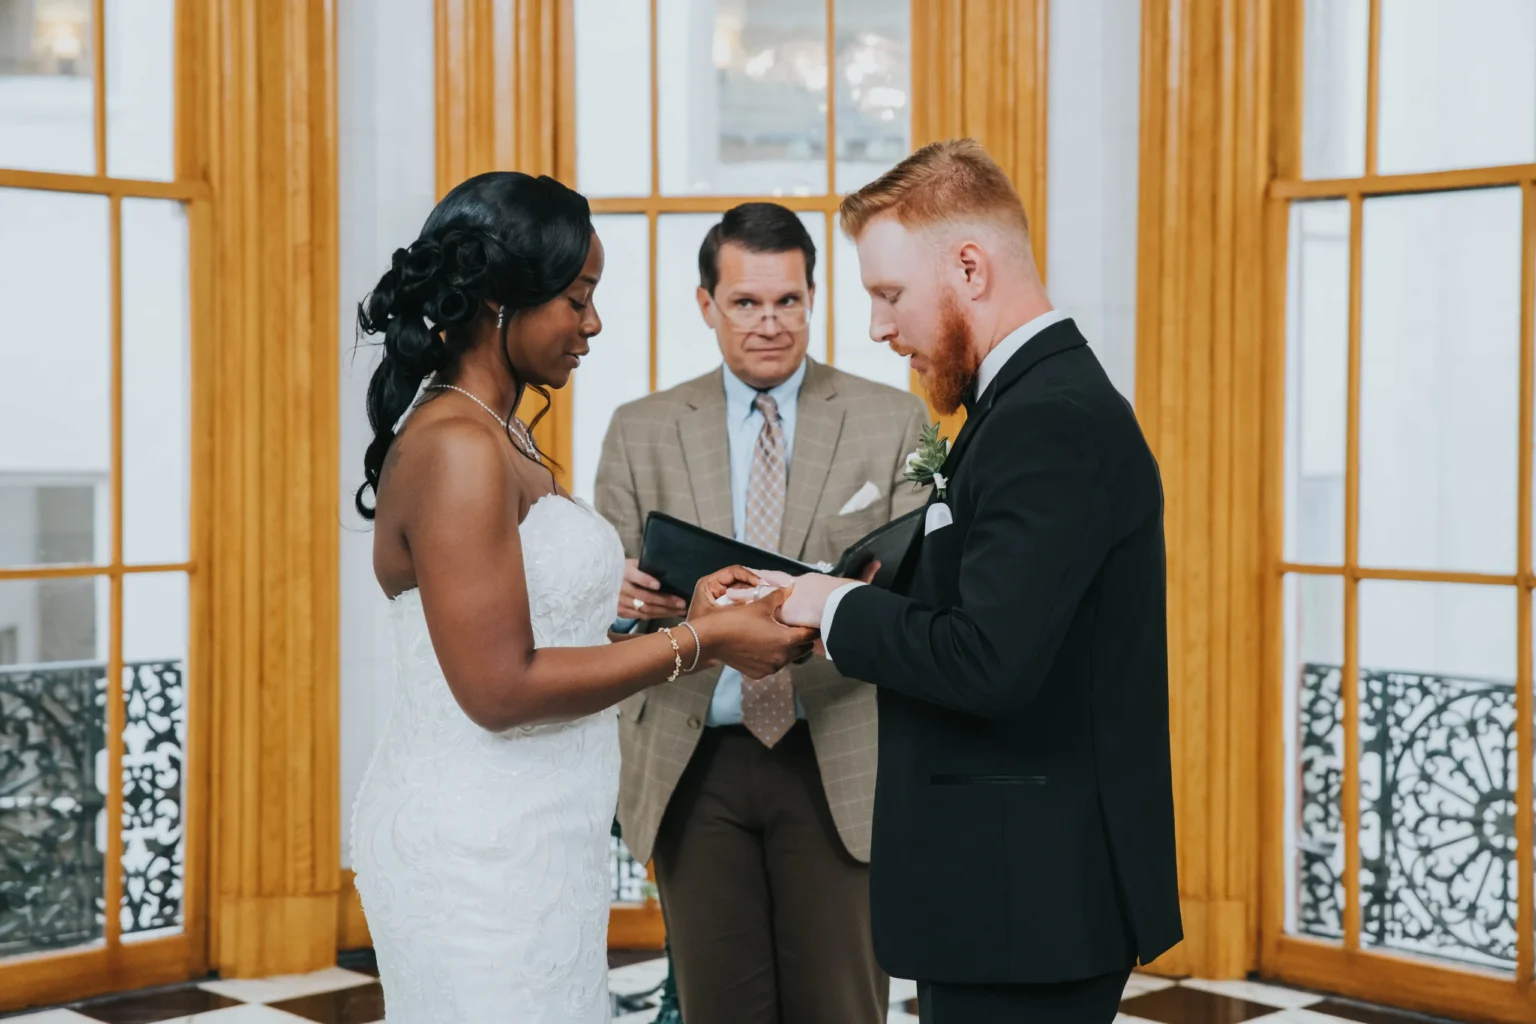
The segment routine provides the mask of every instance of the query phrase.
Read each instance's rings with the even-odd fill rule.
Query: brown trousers
[[[673,959],[682,1015],[687,1024],[883,1024],[887,1017],[889,980],[876,963],[870,934],[868,868],[846,853],[828,808],[807,725],[801,721],[770,751],[742,727],[707,728],[670,802],[658,834],[653,861]]]

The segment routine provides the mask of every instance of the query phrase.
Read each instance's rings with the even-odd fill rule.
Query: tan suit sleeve
[[[904,431],[904,441],[894,469],[894,475],[891,488],[892,502],[892,519],[898,518],[927,502],[931,488],[917,485],[906,479],[906,456],[917,449],[922,430],[928,425],[927,411],[921,400],[914,400]]]
[[[638,558],[640,550],[643,522],[633,470],[624,437],[624,426],[621,413],[616,413],[612,419],[603,444],[595,485],[595,505],[599,513],[615,527],[621,539],[627,558]]]

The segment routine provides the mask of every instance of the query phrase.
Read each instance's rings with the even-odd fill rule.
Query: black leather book
[[[663,513],[653,512],[646,517],[638,567],[659,581],[664,592],[690,599],[699,579],[733,564],[760,571],[781,571],[794,576],[821,570],[835,576],[856,578],[874,559],[881,564],[871,584],[888,588],[892,584],[924,518],[926,509],[921,507],[872,531],[847,548],[833,566],[808,564],[721,535]]]

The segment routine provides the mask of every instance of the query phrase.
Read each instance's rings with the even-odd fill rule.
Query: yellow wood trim
[[[123,990],[175,983],[202,973],[203,953],[195,937],[185,933],[161,938],[131,941],[110,950],[104,945],[83,949],[9,960],[4,966],[4,984],[0,986],[0,1012],[78,1000]]]
[[[1262,635],[1264,665],[1260,728],[1270,734],[1252,737],[1261,752],[1260,800],[1259,919],[1261,965],[1266,969],[1275,961],[1278,937],[1284,929],[1286,907],[1285,816],[1286,766],[1285,745],[1288,739],[1274,727],[1285,720],[1286,689],[1295,683],[1285,675],[1285,614],[1283,588],[1277,580],[1263,587]],[[1264,302],[1260,331],[1266,356],[1261,401],[1265,435],[1263,450],[1264,563],[1279,564],[1284,557],[1285,338],[1289,202],[1270,198],[1266,211]],[[1301,0],[1277,0],[1269,12],[1270,43],[1260,47],[1260,58],[1267,61],[1272,87],[1268,116],[1274,172],[1282,176],[1299,174],[1302,156],[1303,69]]]
[[[307,973],[334,963],[337,949],[338,892],[237,897],[226,900],[221,917],[221,972],[224,977],[264,977],[276,975]]]
[[[95,172],[98,177],[105,177],[107,173],[107,116],[106,64],[105,0],[92,0],[92,61],[94,160]]]
[[[1495,1021],[1504,1024],[1526,1024],[1536,1016],[1536,990],[1515,984],[1508,976],[1472,967],[1454,967],[1423,959],[1369,950],[1347,950],[1336,944],[1280,935],[1272,974],[1285,982],[1351,997],[1429,1013],[1454,1012],[1459,1018]]]
[[[334,962],[340,827],[338,755],[338,388],[335,331],[338,322],[334,6],[294,0],[226,0],[209,12],[211,119],[218,131],[209,153],[214,243],[211,278],[198,289],[218,343],[210,354],[208,434],[217,453],[207,500],[210,638],[204,674],[213,716],[208,746],[212,759],[211,903],[213,964],[227,977],[316,969]]]
[[[1272,196],[1291,199],[1341,199],[1357,194],[1368,197],[1386,195],[1479,188],[1516,186],[1536,179],[1536,163],[1384,175],[1370,175],[1358,178],[1300,180],[1296,179],[1276,179],[1270,183],[1269,191]]]
[[[1345,849],[1343,922],[1346,948],[1359,948],[1361,919],[1360,897],[1359,802],[1358,575],[1348,575],[1344,587],[1343,662],[1340,685],[1342,694],[1344,746],[1341,792],[1341,815]],[[1351,198],[1348,327],[1344,541],[1346,567],[1358,566],[1359,533],[1361,308],[1363,201],[1358,195]]]
[[[1318,575],[1341,576],[1350,579],[1365,579],[1436,583],[1507,586],[1529,586],[1528,578],[1522,575],[1439,570],[1399,569],[1286,562],[1282,560],[1275,565],[1277,574]]]
[[[123,662],[123,591],[121,575],[113,575],[109,582],[108,648],[105,702],[106,706],[107,792],[105,815],[104,892],[105,942],[110,949],[120,942],[122,886],[122,762],[126,716],[122,686]],[[121,565],[123,558],[123,303],[122,200],[115,196],[109,198],[109,285],[111,481],[110,487],[111,525],[110,552],[113,566]],[[98,54],[98,69],[103,67]]]
[[[10,568],[0,568],[0,581],[35,579],[75,578],[93,576],[114,576],[175,572],[193,572],[196,567],[196,562],[126,565],[79,565],[73,564]]]
[[[0,188],[9,188],[71,193],[188,201],[208,197],[209,191],[205,183],[198,181],[179,181],[169,182],[108,177],[95,175],[80,175],[10,169],[0,169]]]
[[[1368,29],[1367,80],[1365,139],[1365,172],[1368,177],[1377,174],[1379,167],[1380,50],[1382,9],[1380,0],[1369,0]]]
[[[1274,356],[1265,342],[1265,313],[1277,303],[1265,285],[1265,269],[1275,261],[1274,212],[1265,195],[1281,124],[1271,124],[1270,5],[1240,0],[1209,4],[1148,0],[1143,5],[1137,328],[1137,415],[1162,468],[1166,505],[1170,715],[1180,882],[1187,939],[1157,966],[1207,977],[1239,977],[1257,965],[1261,888],[1260,785],[1279,774],[1260,743],[1265,708],[1277,702],[1265,659],[1276,638],[1259,627],[1271,605],[1275,493],[1263,459],[1277,444],[1264,396],[1274,388]]]
[[[1517,561],[1522,576],[1529,580],[1532,569],[1533,420],[1536,416],[1536,186],[1526,182],[1522,187],[1521,289],[1520,312],[1520,385],[1517,499]],[[1534,715],[1532,657],[1532,592],[1527,585],[1517,591],[1516,750],[1527,756],[1532,749]],[[1533,778],[1533,757],[1517,757],[1515,835],[1522,838],[1516,845],[1516,877],[1529,881],[1536,877],[1536,826],[1536,782]],[[1517,889],[1517,982],[1530,986],[1536,969],[1536,913],[1531,884],[1520,884]]]
[[[355,881],[355,872],[350,869],[343,869],[341,873],[341,886],[337,901],[337,934],[338,948],[345,950],[371,947],[372,943],[368,926]]]
[[[665,927],[660,906],[653,902],[642,905],[614,904],[610,910],[608,948],[632,950],[660,950],[664,948],[666,935]]]

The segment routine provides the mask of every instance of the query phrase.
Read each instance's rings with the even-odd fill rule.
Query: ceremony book
[[[846,549],[835,564],[807,564],[724,536],[662,513],[652,512],[646,517],[638,568],[660,581],[663,592],[690,599],[699,579],[733,564],[759,571],[781,571],[794,576],[816,571],[847,578],[855,578],[875,559],[881,564],[871,584],[889,589],[912,542],[923,522],[925,509],[921,507],[874,530]]]

